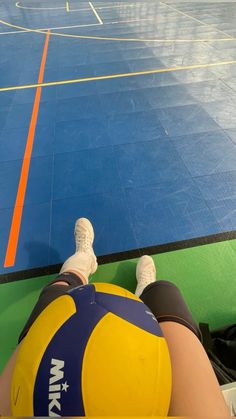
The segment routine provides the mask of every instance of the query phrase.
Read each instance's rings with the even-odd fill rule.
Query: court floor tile
[[[212,118],[221,128],[226,129],[236,128],[236,105],[235,107],[236,100],[232,98],[231,100],[224,100],[207,103],[202,104],[202,105],[207,112]]]
[[[34,102],[36,89],[32,88],[33,89],[24,89],[16,91],[13,99],[13,103],[16,105],[23,104],[27,104],[27,103],[31,104],[32,108]]]
[[[93,67],[93,72],[94,76],[101,76],[108,75],[128,73],[130,70],[130,68],[127,62],[125,61],[117,61],[115,62],[109,62],[111,63],[106,62],[101,63],[93,64],[92,69]]]
[[[116,163],[116,156],[112,147],[107,147],[98,149],[59,154],[55,155],[54,170],[53,199],[60,199],[69,198],[75,196],[80,196],[101,193],[111,193],[115,188],[116,190],[120,189],[120,180]]]
[[[39,157],[35,157],[31,159],[27,188],[25,199],[25,204],[42,204],[40,203],[50,202],[51,196],[52,181],[53,159],[53,155],[49,156]]]
[[[111,140],[107,132],[107,120],[100,118],[92,118],[88,119],[83,119],[72,121],[64,121],[56,123],[55,132],[55,142],[54,153],[60,153],[69,152],[101,147],[111,145]]]
[[[52,101],[46,102],[42,101],[40,104],[39,108],[37,125],[43,125],[45,126],[50,125],[55,122],[56,112],[56,101]]]
[[[40,101],[41,103],[46,102],[52,102],[52,103],[56,101],[57,99],[57,86],[49,86],[42,88],[41,93],[41,99]]]
[[[0,162],[6,161],[22,159],[24,155],[26,140],[27,142],[28,128],[26,127],[22,128],[13,128],[3,129],[0,133]]]
[[[32,113],[32,104],[30,103],[27,103],[23,104],[15,104],[12,106],[7,114],[5,121],[4,128],[18,128],[29,127],[31,117]]]
[[[134,48],[131,50],[126,50],[120,51],[120,59],[129,61],[130,60],[136,60],[150,58],[148,59],[153,58],[155,57],[154,52],[151,48]]]
[[[236,143],[236,129],[228,129],[230,130],[225,130],[226,133],[233,142],[235,145]]]
[[[185,106],[171,107],[164,109],[159,110],[158,116],[165,130],[170,136],[174,136],[204,132],[211,131],[219,129],[219,127],[212,117],[199,105],[187,105]]]
[[[28,269],[41,266],[48,266],[49,254],[49,245],[50,223],[51,203],[49,202],[33,205],[24,205],[19,242],[17,250],[16,265],[18,270],[24,269]]]
[[[44,77],[44,81],[45,83],[52,82],[56,82],[61,80],[58,74],[57,65],[55,62],[54,63],[53,67],[47,67],[47,65],[45,66]]]
[[[1,162],[0,167],[0,209],[7,208],[14,206],[17,190],[22,162],[21,160],[16,160],[12,161],[5,161]]]
[[[40,60],[38,63],[34,63],[33,68],[29,69],[25,69],[19,74],[18,81],[19,82],[14,85],[21,85],[34,84],[38,82],[39,73],[40,65]]]
[[[140,143],[121,145],[115,147],[116,157],[118,162],[119,172],[123,187],[158,184],[166,180],[175,180],[187,178],[189,177],[189,173],[186,168],[170,140],[166,138],[161,138],[155,141],[139,142]]]
[[[124,91],[129,93],[130,90],[135,90],[139,88],[138,78],[134,77],[127,77],[129,78],[125,78],[109,79],[99,80],[95,82],[95,88],[93,83],[93,89],[97,89],[95,90],[100,94],[122,92]]]
[[[191,95],[186,87],[181,85],[175,84],[177,85],[171,86],[154,87],[147,89],[140,90],[146,96],[152,108],[162,108],[178,106],[182,106],[192,104],[193,104],[197,101]]]
[[[11,68],[11,64],[10,63],[6,65],[1,67],[1,80],[0,78],[1,83],[1,87],[4,87],[15,86],[19,84],[19,75],[20,74],[16,73],[16,69],[12,70]],[[15,57],[11,58],[14,59],[14,58]]]
[[[56,148],[57,148],[57,144],[55,142],[55,127],[53,123],[48,124],[44,126],[45,125],[37,125],[36,127],[34,143],[33,150],[33,157],[37,157],[48,156],[52,155]]]
[[[194,179],[196,182],[205,200],[218,199],[234,199],[236,195],[236,170],[230,172],[224,173],[219,173],[207,176],[202,176]]]
[[[186,87],[187,91],[197,100],[201,102],[210,102],[224,99],[225,101],[227,98],[233,98],[236,102],[236,95],[232,90],[232,89],[228,87],[220,80],[209,80],[207,81],[195,83],[189,83]]]
[[[172,140],[178,152],[192,176],[197,176],[208,175],[220,172],[227,172],[236,169],[236,147],[222,129],[205,133],[193,134],[182,136],[173,137]]]
[[[176,76],[177,76],[177,74],[173,75],[173,73],[158,73],[156,74],[143,75],[141,76],[136,78],[138,86],[144,88],[167,86],[178,84],[180,83],[180,82]]]
[[[88,96],[66,99],[57,101],[56,110],[56,122],[73,120],[93,117],[94,115],[98,115],[101,111],[101,103],[97,94],[92,96]]]
[[[141,59],[141,58],[135,60],[131,60],[127,61],[128,65],[129,71],[134,72],[140,71],[151,70],[159,68],[163,68],[163,63],[156,57],[152,57],[148,58],[145,58]]]
[[[124,113],[112,115],[107,119],[107,131],[111,140],[112,144],[117,145],[119,144],[132,143],[155,140],[167,136],[163,127],[158,117],[158,110],[152,110],[148,112],[137,112],[129,114]]]
[[[236,93],[236,78],[235,76],[233,77],[224,79],[224,83],[228,86]]]
[[[142,90],[136,90],[128,92],[119,92],[107,94],[100,95],[101,106],[102,110],[107,114],[130,113],[142,111],[146,111],[151,109],[151,105],[149,103],[148,99],[142,94]]]
[[[16,93],[12,91],[9,91],[5,92],[1,92],[1,106],[6,107],[10,107],[12,105],[14,98],[15,94]]]
[[[199,69],[194,69],[186,71],[179,71],[175,73],[175,76],[179,83],[182,83],[186,85],[188,83],[194,83],[203,81],[214,80],[218,83],[218,79],[216,75],[215,74],[211,72],[209,68],[197,68]]]
[[[235,207],[236,209],[236,199],[235,195],[229,199],[222,197],[222,199],[211,199],[206,202],[217,221],[220,226],[222,231],[225,232],[230,231],[234,231],[236,228]]]
[[[57,80],[68,80],[81,78],[88,77],[92,77],[95,75],[93,67],[88,65],[80,65],[74,66],[76,65],[72,66],[58,66],[57,71]]]
[[[121,63],[119,62],[123,61],[123,57],[122,53],[114,48],[112,51],[106,51],[102,54],[98,51],[94,51],[89,57],[89,63],[95,65],[99,63],[110,63],[114,62]]]
[[[232,64],[232,65],[212,67],[211,70],[211,72],[215,74],[215,75],[221,79],[226,79],[233,78],[235,77],[236,65],[236,64]]]
[[[87,96],[91,95],[92,96],[96,94],[94,93],[97,93],[96,85],[96,82],[87,82],[77,83],[62,85],[58,85],[57,88],[57,97],[59,100],[63,99],[74,98],[83,96]]]
[[[184,179],[172,180],[165,181],[155,186],[135,188],[130,188],[126,190],[127,202],[132,220],[133,227],[137,238],[138,246],[141,247],[173,242],[212,234],[219,232],[219,226],[211,211],[209,209],[197,187],[191,179]]]

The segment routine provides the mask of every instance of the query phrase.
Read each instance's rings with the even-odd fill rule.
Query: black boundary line
[[[136,249],[97,257],[99,265],[126,260],[137,258],[145,254],[151,255],[165,253],[210,244],[236,239],[236,231],[229,231],[231,232],[226,232],[208,236],[204,236],[192,239],[165,244],[146,247],[144,248]],[[0,284],[1,284],[27,279],[55,274],[59,272],[62,264],[57,264],[44,267],[34,268],[32,269],[3,274],[0,275]]]

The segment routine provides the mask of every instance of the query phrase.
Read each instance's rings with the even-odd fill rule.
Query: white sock
[[[60,271],[60,273],[75,271],[79,273],[86,279],[88,284],[88,279],[91,274],[93,271],[94,261],[95,257],[93,255],[86,252],[82,252],[78,251],[73,255],[66,260],[62,267]]]

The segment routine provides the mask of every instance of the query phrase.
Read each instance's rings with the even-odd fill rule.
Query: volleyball
[[[169,407],[171,391],[171,367],[167,345],[157,321],[146,305],[137,296],[122,288],[111,284],[95,283],[72,289],[66,294],[57,298],[44,309],[32,326],[21,344],[13,375],[11,390],[11,408],[13,416],[128,416],[167,416]]]

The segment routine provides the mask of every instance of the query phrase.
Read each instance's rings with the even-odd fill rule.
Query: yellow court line
[[[236,60],[230,61],[202,64],[196,64],[185,66],[180,66],[169,68],[162,68],[142,71],[129,73],[124,73],[107,75],[92,77],[83,78],[68,80],[55,81],[51,82],[39,83],[29,85],[25,85],[4,87],[0,88],[0,92],[28,89],[40,87],[47,87],[61,85],[74,84],[78,83],[94,81],[121,78],[137,76],[154,74],[171,72],[187,70],[206,68],[235,64],[236,64]]]
[[[200,23],[205,26],[209,27],[217,32],[221,33],[231,38],[234,38],[231,35],[217,28],[216,28],[209,24],[205,23],[205,22],[198,19],[184,12],[183,12],[176,8],[171,5],[167,4],[163,2],[160,2],[160,4],[162,4],[171,9],[186,17],[191,19],[199,23]]]
[[[63,6],[53,7],[33,7],[23,6],[19,3],[21,2],[16,2],[15,5],[18,8],[29,10],[52,10],[65,9],[67,8]],[[130,4],[118,5],[112,6],[114,5],[108,6],[104,6],[95,8],[98,10],[107,9],[119,8],[130,7],[138,6],[137,5],[136,3],[132,3]],[[83,8],[85,9],[79,9],[67,10],[70,11],[89,11],[92,9],[88,8]]]
[[[16,2],[15,5],[18,8],[29,10],[52,10],[65,9],[65,7],[52,7],[42,8],[32,7],[24,6],[20,5],[20,2]]]
[[[69,3],[70,2],[66,1],[66,11],[69,12],[70,11],[69,7]]]
[[[10,31],[4,32],[0,32],[0,35],[5,35],[14,34],[25,33],[29,32],[26,30],[19,30],[15,31]]]
[[[102,26],[103,22],[98,14],[96,10],[91,2],[89,2],[89,4],[97,19]]]
[[[169,43],[186,43],[209,42],[216,42],[235,41],[236,37],[224,38],[220,38],[188,39],[155,39],[133,38],[122,38],[108,37],[80,35],[75,35],[53,32],[51,32],[51,36],[55,36],[72,38],[83,39],[99,40],[104,41],[130,42],[146,42]],[[47,32],[43,30],[37,29],[31,29],[9,23],[3,20],[0,20],[0,23],[7,26],[18,29],[23,30],[34,33],[46,34]]]

